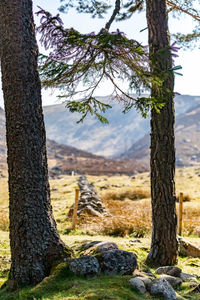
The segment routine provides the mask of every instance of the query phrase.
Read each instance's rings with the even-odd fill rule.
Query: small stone
[[[190,281],[197,282],[197,280],[195,276],[190,274],[184,273],[182,272],[180,276],[180,277],[182,280],[183,281]]]
[[[153,295],[159,295],[163,296],[165,300],[177,300],[176,294],[174,290],[170,284],[164,279],[154,279],[151,286],[150,290],[150,294]]]
[[[145,272],[147,276],[154,278],[156,278],[156,276],[149,270],[144,270],[144,272]]]
[[[164,279],[168,281],[168,284],[169,282],[171,286],[179,286],[182,282],[182,280],[178,277],[167,275],[168,274],[164,274],[159,277],[162,279]]]
[[[155,272],[158,274],[165,274],[177,277],[179,277],[182,271],[180,268],[172,266],[165,266],[157,268]]]
[[[146,289],[149,291],[151,287],[153,280],[152,278],[146,277],[141,277],[140,279],[142,280],[145,285]]]
[[[100,256],[103,252],[111,250],[118,249],[118,247],[115,243],[111,242],[101,242],[97,243],[97,241],[95,244],[95,241],[93,246],[89,247],[84,251],[84,248],[82,253],[80,254],[82,255],[89,255],[96,256],[100,254]],[[90,244],[92,245],[92,243]]]
[[[136,278],[131,278],[129,281],[129,282],[133,288],[140,292],[142,294],[146,293],[146,288],[144,283],[141,279],[140,277],[134,277]]]
[[[87,242],[82,246],[83,250],[86,250],[97,245],[98,244],[102,242],[103,241],[90,241],[92,242]]]
[[[102,253],[106,251],[113,250],[117,250],[118,248],[117,244],[116,244],[113,242],[102,242],[98,244],[97,247],[100,253]]]
[[[83,276],[87,278],[89,278],[95,276],[99,273],[100,269],[100,266],[98,261],[95,257],[91,256],[85,256],[80,258],[71,260],[69,263],[69,268],[72,273],[78,276]]]

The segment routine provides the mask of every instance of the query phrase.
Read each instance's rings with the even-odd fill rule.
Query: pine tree
[[[147,259],[147,263],[155,266],[168,265],[172,265],[176,263],[178,246],[176,235],[176,227],[177,223],[176,212],[175,181],[174,183],[175,163],[174,130],[174,99],[173,101],[174,78],[173,73],[166,73],[166,70],[172,69],[172,58],[170,50],[170,45],[168,29],[168,25],[166,4],[165,0],[147,0],[147,16],[149,35],[149,43],[151,67],[152,73],[158,73],[158,75],[165,71],[166,76],[163,83],[163,86],[158,89],[154,84],[151,91],[152,96],[156,98],[162,98],[165,102],[165,106],[158,115],[155,110],[151,111],[151,184],[152,222],[153,228],[152,233],[151,248]]]
[[[9,0],[5,1],[0,1],[0,48],[2,81],[6,118],[6,132],[8,155],[9,188],[10,232],[11,260],[11,268],[9,276],[9,286],[13,289],[23,285],[36,284],[49,274],[52,264],[65,256],[66,248],[64,244],[60,239],[52,213],[52,208],[50,202],[50,196],[48,178],[46,150],[46,142],[41,100],[41,86],[37,68],[37,61],[38,51],[35,36],[31,0],[20,0],[18,1]]]
[[[113,82],[116,89],[122,95],[116,94],[118,100],[127,101],[125,111],[135,106],[144,113],[151,109],[151,185],[153,220],[152,246],[147,261],[152,264],[163,265],[176,263],[177,256],[175,193],[174,173],[175,167],[174,132],[174,107],[173,98],[174,78],[173,71],[178,68],[172,65],[172,52],[178,49],[170,46],[168,30],[167,9],[165,0],[152,0],[146,1],[147,7],[147,15],[149,34],[149,52],[137,42],[127,38],[119,30],[114,33],[108,31],[114,19],[123,20],[131,17],[135,11],[144,9],[144,1],[132,0],[123,2],[116,0],[112,15],[105,27],[97,34],[93,33],[82,35],[73,29],[64,29],[59,16],[53,17],[48,13],[42,10],[38,13],[42,15],[42,22],[39,29],[42,34],[42,42],[52,51],[48,57],[42,57],[40,68],[42,80],[44,86],[60,87],[65,88],[70,97],[76,94],[77,80],[84,79],[87,84],[86,91],[93,87],[93,77],[99,79],[105,77]],[[61,8],[62,12],[73,6],[80,12],[86,12],[101,16],[109,8],[96,1],[69,1]],[[90,95],[80,101],[73,101],[66,105],[73,111],[79,111],[85,117],[88,112],[96,113],[96,108],[101,110],[100,104]],[[140,97],[133,99],[131,95],[121,89],[119,85],[115,84],[115,74],[120,74],[119,78],[126,79],[130,84],[130,88],[138,88],[138,95],[141,91],[141,86],[151,90],[151,96],[147,98]],[[85,78],[81,77],[83,73]]]

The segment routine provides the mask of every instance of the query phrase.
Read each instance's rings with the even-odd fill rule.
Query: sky
[[[200,77],[200,50],[197,45],[196,50],[189,50],[185,51],[180,48],[178,55],[179,55],[174,64],[183,66],[181,72],[184,76],[176,76],[175,83],[175,91],[181,94],[200,95],[199,79]],[[87,14],[78,14],[74,11],[70,10],[69,14],[61,14],[65,27],[68,28],[72,27],[83,33],[95,31],[97,34],[103,26],[104,27],[107,20],[109,19],[110,15],[107,15],[105,20],[101,19],[93,19]],[[146,20],[144,12],[134,15],[131,19],[123,22],[116,22],[112,24],[111,31],[115,31],[118,27],[122,31],[129,37],[139,41],[144,45],[147,45],[148,41],[147,34],[148,34],[147,30],[141,32],[139,31],[147,27]],[[191,32],[194,27],[195,21],[193,21],[191,17],[182,15],[180,19],[169,17],[169,23],[170,33],[182,32],[183,33]],[[58,13],[58,8],[60,4],[60,0],[33,0],[33,6],[34,12],[39,11],[38,6],[39,6],[50,12],[54,15]],[[59,103],[55,93],[53,93],[49,90],[42,90],[43,105],[47,105]],[[100,96],[105,96],[111,94],[113,88],[105,81],[95,93]],[[39,18],[34,14],[35,24],[39,25]],[[44,49],[41,47],[38,36],[38,43],[40,51],[44,53]],[[2,93],[0,93],[0,104],[2,107],[3,100]]]

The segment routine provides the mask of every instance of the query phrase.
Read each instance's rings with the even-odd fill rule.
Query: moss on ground
[[[133,180],[126,176],[114,177],[110,177],[104,176],[100,177],[88,176],[89,182],[93,182],[102,199],[107,199],[104,203],[108,209],[113,213],[113,218],[89,218],[89,216],[79,220],[78,225],[76,230],[71,231],[71,221],[67,215],[69,209],[73,203],[75,195],[74,192],[77,185],[77,177],[64,176],[60,179],[51,181],[51,186],[52,204],[59,231],[62,235],[62,239],[68,246],[72,247],[77,257],[79,256],[82,243],[88,241],[109,241],[117,243],[118,247],[123,250],[132,251],[137,255],[140,269],[146,269],[145,259],[149,250],[150,242],[150,238],[149,233],[151,229],[150,223],[151,215],[150,199],[130,200],[127,191],[131,190],[136,191],[141,190],[148,195],[149,191],[149,174],[137,174]],[[129,285],[128,280],[130,276],[101,276],[87,280],[83,278],[73,277],[69,274],[65,265],[61,265],[52,272],[52,274],[35,287],[31,287],[12,293],[5,290],[0,290],[0,300],[35,300],[39,299],[60,300],[92,299],[135,300],[160,299],[147,295],[141,296],[134,291]],[[199,244],[199,238],[200,234],[199,225],[200,203],[199,188],[199,178],[195,168],[189,168],[182,170],[177,170],[176,182],[177,190],[189,195],[191,200],[184,203],[183,228],[183,234],[188,235],[187,239],[194,243]],[[7,179],[0,179],[0,286],[7,280],[10,263],[10,258],[8,224],[8,202]],[[187,257],[179,257],[178,265],[183,271],[195,275],[200,281],[200,259]],[[192,288],[192,283],[183,283],[177,291],[179,295],[179,299],[187,299],[200,300],[200,293],[190,295],[188,293]],[[123,201],[112,200],[111,194],[116,194],[125,195],[125,191],[128,198]],[[109,234],[110,236],[103,236],[99,234]],[[156,270],[150,269],[153,273]],[[146,238],[137,238],[146,236]]]
[[[134,291],[129,285],[128,281],[131,276],[111,276],[101,275],[95,278],[87,279],[71,276],[68,270],[67,264],[63,263],[53,269],[50,276],[46,278],[39,284],[35,287],[31,287],[13,292],[9,292],[5,289],[0,290],[0,300],[37,300],[41,299],[48,300],[64,300],[68,299],[75,300],[84,300],[88,299],[95,300],[101,300],[105,299],[116,300],[137,300],[160,299],[156,297],[152,297],[147,294],[141,295]],[[148,238],[138,240],[134,240],[130,238],[115,238],[99,236],[94,237],[88,236],[62,236],[62,237],[66,244],[72,247],[76,254],[85,241],[100,240],[108,240],[117,243],[120,249],[132,251],[138,256],[139,269],[149,269],[145,264],[145,259],[147,255],[149,248],[150,239]],[[199,268],[200,260],[197,258],[179,257],[179,261],[178,266],[182,268],[183,271],[200,277],[200,273]],[[188,294],[188,293],[192,288],[193,283],[184,283],[177,290],[178,299],[191,299],[196,300],[200,299],[200,294],[197,293],[192,295]],[[4,234],[4,250],[0,254],[3,254],[9,257],[8,236]],[[5,282],[7,278],[7,271],[1,273],[1,283]],[[155,273],[155,270],[151,268],[150,271]]]

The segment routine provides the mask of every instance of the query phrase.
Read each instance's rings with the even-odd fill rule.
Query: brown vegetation
[[[116,200],[124,201],[125,200],[137,200],[141,199],[150,198],[150,192],[146,190],[138,189],[135,190],[135,189],[129,187],[129,188],[112,191],[105,192],[102,198],[103,201]]]
[[[125,176],[112,177],[102,176],[100,177],[88,176],[88,180],[93,183],[106,207],[113,216],[100,218],[88,216],[83,216],[78,219],[77,233],[82,232],[92,234],[100,234],[116,236],[124,236],[129,235],[137,237],[150,235],[151,229],[151,207],[150,198],[149,173],[135,175],[135,179]],[[188,168],[184,169],[178,169],[176,178],[177,194],[182,191],[186,202],[184,202],[183,209],[183,235],[193,235],[200,236],[199,218],[200,214],[199,177],[195,168]],[[67,218],[68,211],[74,201],[75,195],[75,189],[77,186],[77,177],[67,176],[61,176],[61,179],[51,180],[51,196],[54,213],[57,223],[58,228],[60,232],[67,233],[71,227],[71,219]],[[0,230],[8,231],[8,202],[7,179],[1,178],[0,181]]]

